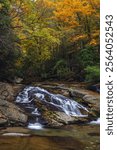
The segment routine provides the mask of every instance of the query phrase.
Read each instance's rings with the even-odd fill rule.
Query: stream
[[[19,106],[24,108],[33,117],[29,118],[28,125],[27,127],[9,127],[5,129],[0,130],[0,149],[3,150],[99,150],[100,140],[100,119],[97,119],[97,121],[92,121],[86,124],[82,124],[80,125],[76,124],[66,125],[62,127],[58,128],[49,128],[45,127],[45,123],[41,117],[41,112],[39,108],[35,106],[34,100],[35,98],[44,103],[48,105],[58,111],[64,112],[66,114],[70,116],[81,117],[85,117],[88,115],[84,114],[83,114],[81,110],[88,112],[87,108],[75,101],[59,94],[55,94],[51,93],[46,90],[39,87],[30,86],[26,86],[23,91],[19,93],[16,99],[16,102]]]
[[[77,102],[64,96],[59,94],[55,94],[51,93],[46,90],[39,87],[29,86],[28,86],[21,92],[20,92],[16,99],[16,103],[22,107],[26,110],[26,112],[30,113],[31,116],[33,116],[32,119],[29,120],[28,128],[35,129],[41,129],[44,125],[45,123],[41,117],[41,113],[40,108],[39,108],[35,105],[34,100],[36,98],[43,103],[45,104],[43,105],[47,105],[51,108],[57,111],[63,112],[67,115],[69,116],[82,117],[86,117],[88,116],[83,114],[82,115],[81,110],[88,112],[87,108],[83,106]]]
[[[0,149],[3,150],[99,150],[99,146],[100,136],[99,134],[100,130],[99,125],[84,125],[80,126],[76,125],[69,125],[59,129],[48,129],[48,128],[40,130],[35,130],[23,128],[8,128],[6,129],[1,131],[3,135],[1,136],[0,137]]]

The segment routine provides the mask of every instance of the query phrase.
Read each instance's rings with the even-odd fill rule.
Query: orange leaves
[[[2,4],[0,4],[0,11],[2,8]]]
[[[76,0],[65,0],[61,1],[55,2],[55,9],[54,13],[56,18],[58,21],[62,21],[69,24],[70,25],[75,26],[73,25],[77,25],[76,16],[76,10],[77,12],[76,6],[80,6],[74,1]]]
[[[73,37],[73,38],[70,39],[71,42],[76,42],[80,40],[84,40],[88,38],[86,34],[81,34],[83,35],[78,35]]]
[[[75,27],[79,25],[78,18],[77,14],[78,15],[79,14],[83,16],[90,16],[94,14],[95,12],[96,14],[96,10],[95,10],[97,5],[99,1],[100,0],[92,0],[94,1],[90,0],[59,0],[54,2],[53,2],[55,9],[54,13],[55,17],[56,20],[61,21],[65,23],[68,23],[66,24],[71,26],[69,27]],[[98,14],[95,15],[99,16]]]
[[[100,6],[100,1],[98,0],[57,0],[55,1],[54,1],[52,6],[54,6],[54,14],[53,18],[58,22],[58,26],[60,27],[61,31],[68,33],[71,31],[69,30],[74,30],[70,37],[68,37],[69,41],[72,42],[79,42],[84,41],[89,45],[95,45],[99,44],[99,26]]]

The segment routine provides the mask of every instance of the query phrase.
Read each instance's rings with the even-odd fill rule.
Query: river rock
[[[100,115],[100,95],[97,93],[87,90],[82,90],[83,89],[79,90],[74,90],[76,91],[72,90],[72,97],[73,95],[74,99],[78,99],[76,100],[81,103],[86,105],[88,107],[89,113],[89,120],[92,120],[98,118]]]
[[[47,88],[48,90],[53,92],[54,93],[58,93],[62,95],[66,96],[75,100],[81,104],[82,104],[88,108],[89,112],[89,119],[92,120],[98,118],[100,115],[100,97],[99,93],[89,90],[87,90],[84,85],[80,87],[78,84],[70,84],[68,85],[64,84],[64,86],[60,84],[55,86],[55,85],[56,84],[52,85],[52,82],[51,85],[42,85],[43,88]]]
[[[0,111],[0,126],[6,124],[7,124],[7,119]]]
[[[14,126],[18,125],[22,125],[26,124],[27,120],[27,115],[24,114],[23,110],[22,110],[18,107],[13,104],[12,103],[5,100],[1,100],[0,98],[0,126],[1,124],[5,124],[8,123],[6,124],[10,126],[12,125],[16,125]]]
[[[18,93],[22,90],[24,86],[20,84],[13,84],[0,82],[0,99],[2,100],[6,100],[12,102],[14,101]]]
[[[37,107],[40,109],[42,117],[45,121],[47,123],[47,127],[58,127],[69,124],[74,123],[82,122],[86,122],[88,121],[88,117],[76,117],[68,115],[56,108],[51,107],[50,105],[46,105],[46,103],[44,103],[35,98],[34,102],[35,102]]]

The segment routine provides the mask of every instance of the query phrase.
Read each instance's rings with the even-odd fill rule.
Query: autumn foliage
[[[0,73],[0,78],[3,78],[3,72],[6,73],[5,69],[7,68],[7,77],[12,69],[13,76],[19,76],[25,79],[33,77],[35,80],[55,78],[64,80],[68,79],[81,80],[85,79],[86,73],[88,66],[95,67],[99,68],[99,35],[100,31],[99,27],[100,5],[100,0],[0,0],[0,66],[2,70]],[[10,63],[12,60],[14,65],[8,65],[10,60],[6,59],[7,54],[10,51],[13,55],[13,61],[11,58]],[[13,50],[12,50],[7,46],[9,42],[7,40],[9,31],[11,37],[9,41],[11,46]],[[7,32],[1,32],[4,28]],[[2,46],[5,42],[6,47]],[[6,65],[6,68],[2,67]],[[7,28],[3,27],[7,26]]]

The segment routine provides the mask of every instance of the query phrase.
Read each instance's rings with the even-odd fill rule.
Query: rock
[[[98,93],[100,93],[100,84],[94,84],[96,85],[91,85],[87,86],[87,89],[94,91]]]
[[[85,96],[86,93],[84,91],[78,90],[69,89],[69,90],[70,97],[74,97],[83,98],[81,97]]]
[[[7,124],[7,119],[0,111],[0,126],[6,124]]]
[[[37,99],[33,100],[35,101],[36,105],[40,110],[41,111],[41,115],[43,119],[47,124],[47,127],[58,127],[72,123],[81,122],[87,122],[88,118],[86,116],[86,118],[70,116],[66,114],[58,109],[58,110],[54,108],[54,110],[51,106],[47,105],[41,101],[40,101]]]
[[[21,84],[16,85],[18,84],[14,84],[4,83],[0,82],[0,99],[2,100],[6,100],[11,102],[15,100],[15,98],[20,91],[21,91],[24,86],[25,85],[19,85]]]
[[[61,93],[59,94],[64,95],[71,98],[75,100],[81,104],[83,104],[85,107],[86,105],[89,111],[89,119],[92,120],[98,118],[100,115],[100,95],[96,92],[84,89],[84,87],[82,88],[75,85],[73,87],[73,85],[69,87],[67,85],[67,88],[64,84],[64,86],[56,86],[58,87],[53,86],[53,88],[52,88],[52,84],[50,88],[53,89],[57,92],[55,93]],[[69,91],[69,96],[68,94]]]
[[[19,84],[22,83],[23,79],[19,77],[15,77],[14,82],[15,83]]]
[[[68,91],[70,91],[70,96],[72,97],[82,104],[84,104],[88,107],[89,113],[89,120],[92,120],[98,118],[100,115],[100,95],[97,93],[87,90],[82,89],[74,90],[73,89]]]
[[[29,134],[30,130],[26,128],[22,127],[8,127],[4,129],[3,128],[2,133],[16,133],[19,132],[17,133]]]
[[[0,98],[0,116],[1,114],[0,121],[1,123],[0,124],[3,124],[8,123],[6,124],[10,126],[13,125],[25,125],[27,121],[27,116],[28,115],[24,114],[23,110],[22,110],[18,107],[13,104],[12,103],[5,100],[1,100]]]
[[[94,96],[90,95],[84,95],[86,96],[82,96],[84,97],[82,98],[85,102],[94,104],[98,101],[97,100],[99,100],[99,97]],[[98,102],[98,103],[99,103],[100,102]]]

